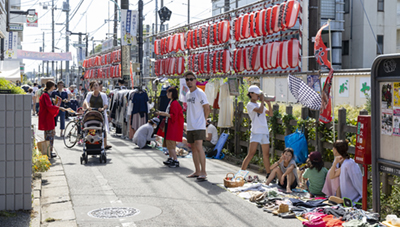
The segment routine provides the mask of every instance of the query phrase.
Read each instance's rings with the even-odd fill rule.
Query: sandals
[[[112,146],[108,145],[104,148],[107,150],[112,148]]]
[[[207,181],[207,177],[203,175],[197,177],[197,181],[200,182]]]
[[[193,174],[186,176],[186,178],[197,178],[200,176],[198,175]]]

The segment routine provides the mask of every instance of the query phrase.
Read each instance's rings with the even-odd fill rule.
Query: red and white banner
[[[325,82],[324,87],[322,93],[322,99],[320,113],[319,120],[324,123],[328,123],[332,121],[332,100],[330,96],[330,92],[332,84],[333,70],[334,69],[331,69],[327,78]]]
[[[327,24],[323,25],[317,33],[316,38],[315,36],[314,50],[314,54],[317,61],[320,65],[323,65],[331,69],[331,64],[328,60],[328,53],[326,49],[327,49],[324,43],[323,42],[321,35],[322,30],[328,26],[329,26],[329,21]]]

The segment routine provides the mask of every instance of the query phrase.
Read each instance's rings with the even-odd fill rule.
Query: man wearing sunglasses
[[[207,99],[206,95],[201,89],[197,89],[196,85],[197,79],[195,74],[191,71],[187,71],[184,75],[186,80],[186,84],[190,91],[186,94],[187,104],[187,142],[191,144],[193,160],[195,168],[195,172],[187,176],[189,178],[197,178],[198,181],[205,181],[207,176],[205,166],[206,168],[206,159],[205,154],[202,147],[203,142],[206,138],[206,120],[210,112],[210,108]]]

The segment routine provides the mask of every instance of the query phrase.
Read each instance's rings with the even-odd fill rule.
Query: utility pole
[[[236,0],[236,8],[238,8],[238,0]]]
[[[308,39],[309,47],[309,54],[314,53],[314,44],[312,41],[312,37],[315,37],[321,25],[320,18],[320,0],[309,0],[309,41]],[[317,70],[319,69],[319,65],[317,63],[315,58],[309,58],[308,62],[309,64],[309,70]]]
[[[69,13],[70,9],[69,0],[66,0],[67,7],[66,12],[66,31],[69,31]],[[69,86],[70,79],[69,74],[69,61],[66,61],[66,86]],[[66,36],[66,52],[69,52],[69,36]]]
[[[63,71],[62,65],[63,61],[60,61],[61,66],[60,64],[61,71],[60,75],[62,80],[63,77],[63,73],[62,69]]]
[[[49,77],[49,61],[47,61],[47,77]]]
[[[159,33],[158,32],[158,0],[155,0],[155,34]]]
[[[56,61],[56,68],[55,73],[56,83],[57,85],[58,79],[58,73],[57,75],[58,71],[58,65]]]
[[[140,86],[142,86],[143,80],[143,19],[143,0],[139,0],[138,4],[139,18],[139,26],[138,24],[139,32],[138,49],[139,53],[138,54],[140,66],[139,85]],[[161,0],[162,2],[162,6],[163,4],[163,0]]]
[[[82,66],[78,61],[78,68],[79,66],[78,75],[77,77],[80,78],[80,76],[82,73]],[[81,46],[82,42],[82,34],[83,33],[79,32],[79,43]],[[83,55],[82,47],[79,47],[79,54],[82,54]],[[80,59],[80,57],[77,58]]]
[[[188,4],[187,2],[188,6],[188,26],[190,23],[190,0],[188,0]]]
[[[88,38],[88,33],[86,33],[86,57],[88,57],[88,47],[89,43]]]
[[[114,4],[114,23],[113,40],[113,45],[115,48],[118,44],[117,38],[118,26],[117,28],[118,24],[118,17],[117,4]],[[129,1],[128,4],[129,6]]]
[[[54,53],[55,50],[54,45],[54,26],[55,28],[54,21],[54,0],[52,0],[52,52]],[[54,61],[52,61],[52,77],[54,73]]]
[[[43,43],[42,52],[46,51],[45,50],[45,34],[43,31]],[[44,67],[45,61],[42,61],[42,73],[44,76]]]
[[[121,66],[122,68],[121,73],[122,78],[126,83],[130,81],[130,64],[131,56],[130,52],[131,46],[127,45],[122,45],[122,41],[121,43]],[[122,0],[120,1],[121,5],[120,6],[121,10],[129,10],[129,0]],[[130,84],[132,83],[127,83]]]
[[[161,21],[160,26],[160,32],[163,32],[164,30],[164,23],[165,22]],[[161,0],[161,8],[164,6],[164,2],[165,1]],[[140,14],[140,9],[139,12]]]

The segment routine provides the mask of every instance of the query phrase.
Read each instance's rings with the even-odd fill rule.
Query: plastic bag
[[[308,155],[308,147],[306,138],[304,134],[304,131],[299,131],[297,128],[296,132],[289,135],[285,136],[285,147],[289,147],[293,149],[296,163],[305,163],[307,159]]]

